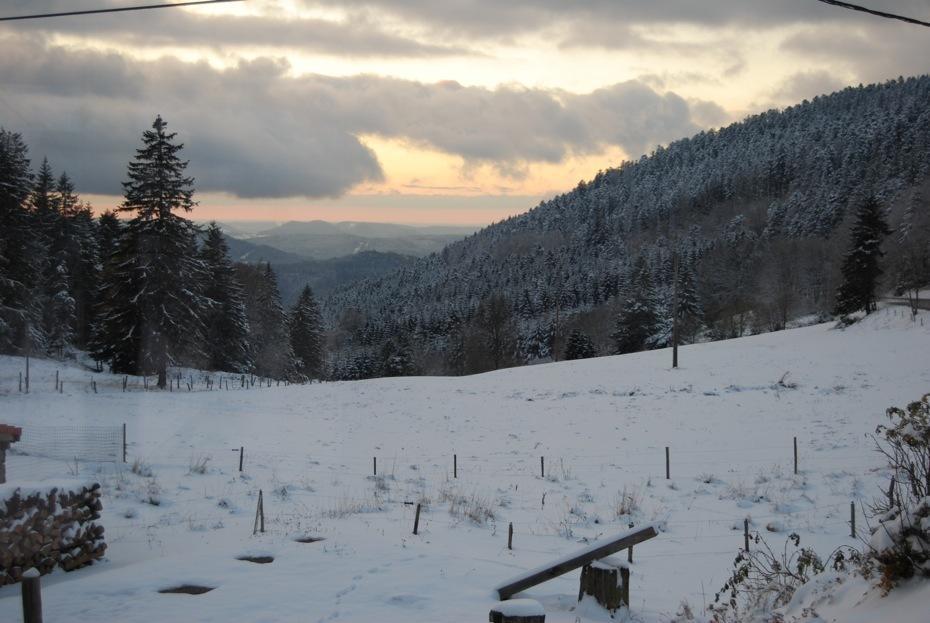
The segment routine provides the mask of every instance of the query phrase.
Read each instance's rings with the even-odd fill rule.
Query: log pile
[[[103,557],[106,548],[103,526],[94,523],[100,516],[101,505],[99,483],[72,490],[53,488],[45,492],[24,493],[18,487],[7,499],[0,501],[0,586],[20,582],[23,572],[34,566],[42,575],[51,572],[56,566],[68,571],[87,565]]]

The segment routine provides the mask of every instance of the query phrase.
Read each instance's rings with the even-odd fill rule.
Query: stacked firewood
[[[34,492],[24,495],[18,487],[9,498],[0,502],[0,586],[20,581],[23,572],[34,566],[41,574],[49,574],[57,565],[67,572],[76,569],[103,557],[106,548],[103,526],[94,523],[100,516],[101,505],[99,483],[73,490],[51,489],[46,492]]]

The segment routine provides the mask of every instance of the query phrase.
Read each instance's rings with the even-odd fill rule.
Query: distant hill
[[[370,251],[364,251],[356,254],[322,260],[303,260],[299,262],[272,264],[277,275],[283,302],[289,306],[294,303],[305,284],[309,284],[318,298],[324,298],[337,288],[356,281],[378,277],[403,267],[411,265],[416,258],[399,254]]]
[[[273,247],[237,238],[225,230],[230,256],[234,261],[248,263],[269,262],[273,265],[292,264],[306,261],[305,257],[277,249]]]
[[[273,248],[286,253],[317,260],[334,258],[366,251],[422,256],[435,252],[475,231],[476,227],[434,226],[419,227],[406,225],[359,222],[345,222],[333,223],[317,220],[313,221],[293,221],[258,231],[253,228],[247,230],[240,224],[222,225],[229,236],[247,240],[252,244]]]

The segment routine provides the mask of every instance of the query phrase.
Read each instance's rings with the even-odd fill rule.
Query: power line
[[[122,7],[50,13],[0,17],[0,22],[5,21],[13,21],[82,15],[86,15],[123,12],[187,6],[213,4],[245,1],[243,0],[192,0],[182,2]]]
[[[930,27],[930,22],[927,22],[912,18],[896,14],[889,13],[868,8],[863,6],[837,0],[816,0],[823,3],[869,14],[885,18],[897,20],[912,24],[928,27]]]

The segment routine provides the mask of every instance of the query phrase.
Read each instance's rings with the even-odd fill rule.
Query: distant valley
[[[272,222],[232,222],[219,224],[226,235],[231,258],[235,261],[249,263],[269,262],[278,276],[283,301],[287,304],[293,303],[303,285],[309,283],[318,296],[324,297],[338,287],[360,279],[376,278],[394,270],[411,264],[415,259],[441,250],[451,243],[462,239],[477,230],[477,226],[413,226],[387,223],[347,222],[333,223],[318,221],[293,221],[280,224]]]

